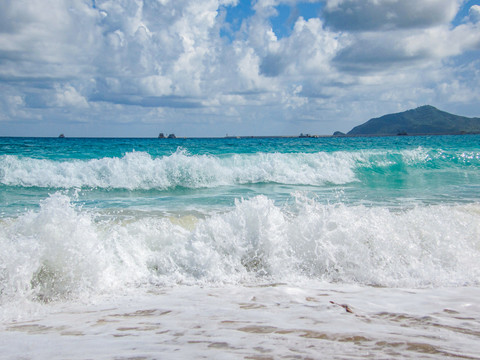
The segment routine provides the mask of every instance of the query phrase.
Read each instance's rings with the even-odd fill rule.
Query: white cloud
[[[294,65],[289,69],[298,76],[321,75],[327,77],[331,72],[331,60],[337,52],[343,45],[340,37],[336,34],[324,30],[320,19],[316,18],[312,18],[307,21],[300,17],[296,22],[291,36],[282,40],[281,56],[288,59]]]
[[[84,96],[83,96],[72,86],[67,84],[63,86],[55,86],[56,92],[55,97],[52,106],[64,107],[88,108],[88,103]]]
[[[116,93],[133,93],[137,90],[141,93],[145,91],[150,95],[162,96],[172,94],[178,96],[201,96],[205,83],[205,75],[209,70],[206,66],[212,64],[216,67],[219,45],[215,43],[220,41],[218,35],[219,27],[216,22],[217,10],[220,5],[234,2],[212,0],[199,2],[182,0],[184,1],[166,2],[97,1],[97,6],[105,15],[101,23],[105,39],[105,49],[98,56],[98,65],[102,70],[100,76],[105,73],[117,80],[115,88],[101,89],[105,92],[111,92],[114,97]],[[140,82],[135,80],[138,76],[144,79]]]
[[[354,0],[327,0],[324,15],[326,20],[326,24],[336,30],[357,31],[367,31],[400,29],[411,28],[425,28],[442,24],[448,24],[455,17],[462,0],[426,0],[422,1],[414,0],[366,0],[362,1]]]
[[[18,95],[8,95],[1,98],[0,99],[0,121],[2,121],[9,120],[9,116],[14,115],[16,115],[16,113],[23,105],[24,107],[24,101],[22,97]]]
[[[24,109],[26,104],[24,95],[21,94],[14,88],[0,84],[0,93],[5,94],[2,96],[0,96],[0,122],[12,122],[16,123],[20,120],[28,119],[29,120],[38,120],[40,117],[37,115],[29,112]],[[4,133],[2,131],[2,135],[9,135]]]
[[[250,134],[261,119],[263,132],[272,133],[326,133],[336,130],[346,131],[358,122],[368,119],[373,111],[376,115],[419,103],[475,102],[475,98],[465,96],[470,91],[479,93],[478,76],[458,69],[462,67],[477,71],[480,65],[463,55],[480,49],[479,23],[474,19],[480,8],[472,5],[468,22],[452,28],[451,22],[461,5],[462,0],[326,0],[321,17],[297,18],[288,36],[278,37],[272,29],[271,17],[279,13],[278,5],[296,6],[300,0],[258,0],[253,2],[253,15],[242,19],[237,32],[222,38],[226,15],[239,2],[235,0],[96,0],[94,8],[90,0],[67,0],[25,1],[3,0],[0,16],[0,90],[11,97],[0,100],[0,116],[4,124],[19,119],[41,118],[45,121],[98,121],[99,126],[123,129],[126,135],[134,135],[125,125],[140,127],[136,135],[145,135],[143,126],[161,124],[163,133],[190,131],[189,135],[222,135],[226,132]],[[450,91],[459,95],[445,95]]]
[[[143,89],[142,93],[148,96],[162,96],[169,95],[172,93],[171,89],[172,85],[172,81],[168,78],[164,76],[156,75],[150,75],[152,76],[147,76],[140,79],[141,88]]]
[[[470,21],[474,23],[476,23],[480,22],[480,5],[474,5],[470,7],[468,16]]]
[[[334,62],[339,68],[347,71],[364,72],[381,72],[391,69],[397,71],[402,69],[415,67],[420,70],[426,66],[431,66],[432,62],[438,62],[452,56],[457,56],[465,52],[480,49],[480,28],[475,24],[464,24],[452,29],[448,26],[439,26],[426,29],[410,30],[401,30],[386,32],[368,32],[351,34],[351,40],[349,45],[339,51],[336,55]]]
[[[90,58],[92,54],[98,51],[96,40],[99,34],[95,24],[98,19],[98,13],[92,9],[84,1],[68,2],[61,0],[47,0],[42,2],[31,1],[27,3],[18,1],[3,1],[0,22],[4,24],[0,29],[0,52],[6,61],[0,64],[0,75],[23,78],[27,77],[56,77],[75,76],[91,70]]]

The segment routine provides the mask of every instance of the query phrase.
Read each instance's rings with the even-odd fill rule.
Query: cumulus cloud
[[[53,106],[64,107],[87,108],[89,106],[87,100],[72,86],[68,84],[64,86],[55,86],[56,92],[54,99],[52,103]]]
[[[470,25],[462,25],[450,30],[448,26],[417,30],[413,32],[405,30],[386,33],[380,32],[371,32],[354,35],[354,38],[349,45],[339,51],[334,58],[334,63],[340,68],[347,71],[382,71],[389,69],[415,66],[419,68],[431,65],[432,61],[441,61],[446,58],[459,55],[467,51],[478,49],[480,45],[479,27]]]
[[[301,17],[296,20],[291,36],[278,41],[276,47],[269,50],[262,60],[262,68],[267,75],[278,75],[281,73],[287,73],[291,75],[301,76],[319,74],[327,75],[331,71],[330,62],[333,57],[342,45],[338,35],[324,30],[322,22],[317,18],[306,20]]]
[[[470,7],[468,17],[471,22],[476,23],[480,22],[480,5],[474,5]]]
[[[449,23],[455,17],[462,0],[430,0],[426,1],[410,0],[327,0],[324,15],[327,26],[336,30],[347,31],[367,31],[401,29],[410,28],[426,28],[437,25]]]
[[[348,44],[339,50],[332,61],[341,71],[355,72],[360,74],[366,72],[384,72],[390,70],[398,71],[404,68],[424,69],[444,60],[478,48],[480,39],[478,26],[470,23],[452,27],[451,22],[458,11],[461,1],[443,0],[420,1],[406,0],[371,0],[365,1],[341,0],[332,0],[327,2],[325,13],[325,22],[329,28],[343,31],[349,39]]]
[[[15,78],[56,78],[72,76],[77,76],[82,73],[93,71],[90,60],[92,56],[99,50],[96,40],[100,35],[99,30],[95,25],[99,17],[98,13],[84,1],[68,2],[61,0],[49,0],[41,2],[31,1],[27,2],[11,1],[3,1],[0,19],[0,58],[4,61],[0,62],[0,76]]]
[[[480,49],[479,6],[471,6],[467,22],[452,27],[452,22],[463,0],[363,0],[257,0],[252,2],[244,0],[67,0],[25,1],[3,0],[0,16],[0,90],[9,96],[0,100],[0,119],[13,129],[18,119],[35,120],[39,129],[46,120],[60,124],[67,119],[72,126],[78,121],[84,124],[99,118],[95,125],[118,130],[107,135],[132,135],[132,130],[125,131],[125,124],[138,128],[137,136],[148,134],[158,124],[172,127],[163,131],[180,133],[185,130],[188,135],[216,135],[261,131],[265,134],[320,133],[349,129],[357,123],[384,112],[400,110],[415,103],[469,101],[473,98],[446,95],[449,89],[458,93],[479,92],[477,78],[479,64],[461,56]],[[321,13],[307,18],[297,15],[289,19],[289,33],[278,37],[271,25],[281,6],[296,7],[306,2],[322,2]],[[227,17],[246,4],[254,4],[235,26],[229,26]],[[330,120],[338,119],[340,126]],[[469,74],[459,68],[471,70]]]

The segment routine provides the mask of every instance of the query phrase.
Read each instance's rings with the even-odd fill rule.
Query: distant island
[[[158,138],[161,139],[167,139],[165,138],[172,139],[176,139],[176,138],[175,134],[172,133],[167,136],[166,137],[164,133],[159,133]]]
[[[420,107],[403,112],[385,115],[378,118],[373,118],[349,131],[345,136],[374,135],[424,135],[467,134],[480,133],[480,118],[470,118],[447,113],[429,105],[425,105]],[[343,134],[337,131],[334,135],[339,136]]]

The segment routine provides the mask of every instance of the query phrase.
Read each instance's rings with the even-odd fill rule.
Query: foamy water
[[[3,156],[0,160],[2,167],[6,169],[1,177],[3,184],[11,186],[18,185],[32,187],[43,187],[60,188],[83,187],[138,189],[153,189],[164,190],[179,187],[196,188],[253,183],[264,183],[273,182],[289,184],[320,185],[327,183],[344,183],[355,181],[353,170],[355,164],[351,154],[344,153],[328,154],[324,153],[310,154],[272,154],[266,153],[242,155],[236,155],[226,158],[203,155],[191,156],[184,150],[177,150],[173,155],[154,158],[146,152],[129,152],[122,157],[68,161],[54,161],[42,159],[25,159],[14,156]],[[324,168],[325,172],[318,172],[319,168]]]
[[[421,147],[412,149],[392,150],[388,151],[375,149],[370,150],[305,153],[266,153],[215,155],[196,155],[180,148],[171,154],[154,158],[147,152],[128,152],[120,157],[107,157],[86,160],[74,159],[67,161],[20,157],[15,155],[0,155],[0,180],[2,184],[9,186],[60,188],[103,188],[168,190],[180,187],[189,188],[208,188],[229,185],[272,183],[295,185],[311,185],[316,186],[355,183],[373,175],[400,175],[408,169],[421,175],[428,171],[432,174],[437,174],[434,170],[446,172],[453,167],[470,176],[477,178],[478,174],[470,174],[469,170],[476,170],[480,165],[480,153],[473,151],[446,152],[442,150],[427,150]]]
[[[433,358],[480,358],[480,310],[477,299],[480,294],[480,150],[476,136],[431,138],[319,139],[278,139],[242,141],[223,140],[174,142],[67,139],[64,143],[57,139],[4,139],[0,156],[0,307],[1,329],[0,352],[7,358],[73,359],[158,358]]]
[[[351,286],[309,282],[293,284],[267,284],[252,286],[187,286],[163,287],[143,296],[128,296],[80,305],[53,305],[48,315],[38,315],[26,321],[3,323],[0,344],[3,358],[62,359],[164,358],[169,359],[211,358],[232,359],[288,359],[292,358],[335,359],[367,358],[372,359],[438,359],[449,358],[478,359],[480,351],[479,333],[480,311],[477,299],[480,295],[479,287],[421,289],[413,290]],[[341,305],[348,306],[349,312]]]

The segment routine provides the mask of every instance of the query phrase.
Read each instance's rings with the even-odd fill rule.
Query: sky
[[[336,131],[346,132],[371,118],[428,104],[448,112],[471,117],[480,117],[480,0],[128,0],[1,0],[0,5],[0,136],[57,136],[62,132],[68,137],[157,137],[160,132],[185,137],[209,137],[257,135],[297,135],[301,133],[328,135]]]

